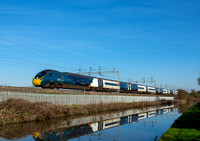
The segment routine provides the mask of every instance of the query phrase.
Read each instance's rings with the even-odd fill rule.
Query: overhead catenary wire
[[[12,61],[18,60],[22,62],[21,63],[28,65],[31,65],[30,62],[34,63],[32,65],[38,66],[41,67],[41,66],[44,67],[53,67],[65,69],[75,70],[77,69],[73,69],[68,67],[55,65],[52,64],[39,62],[27,59],[26,60],[21,58],[14,57],[5,55],[0,55],[1,58],[2,56],[2,59],[7,58],[12,58],[13,60]],[[21,62],[15,62],[19,64]],[[9,61],[7,60],[6,60],[7,62]]]
[[[3,41],[9,42],[16,45],[27,48],[37,51],[48,54],[49,55],[64,59],[68,61],[70,60],[71,61],[75,62],[75,63],[80,62],[79,65],[81,62],[81,64],[85,63],[90,65],[93,63],[89,62],[91,63],[84,62],[86,61],[79,60],[75,61],[74,57],[73,59],[72,59],[68,57],[60,55],[59,53],[59,55],[55,53],[49,52],[49,51],[36,48],[26,45],[25,45],[21,43],[19,43],[15,41],[8,39],[0,37],[0,40],[5,40]],[[93,64],[93,66],[98,66],[96,67],[100,66],[97,64]],[[94,57],[90,57],[90,58],[94,59]],[[106,61],[107,63],[109,62],[107,61]],[[103,69],[105,69],[104,67]],[[136,75],[135,73],[134,75]]]
[[[49,55],[57,57],[61,59],[64,59],[68,61],[71,61],[77,64],[86,64],[90,65],[92,64],[91,62],[89,63],[85,61],[76,59],[72,58],[74,59],[72,59],[68,57],[64,56],[60,54],[56,54],[55,52],[51,52],[46,50],[36,48],[26,45],[25,45],[21,43],[19,43],[15,41],[8,39],[0,37],[0,40],[3,40],[10,43],[20,46],[26,48],[31,49],[35,51],[42,52],[44,55],[44,53]],[[93,66],[98,66],[98,64],[93,64]],[[57,49],[55,50],[60,50],[58,49]]]
[[[90,64],[91,67],[91,61],[90,63],[84,62],[86,61],[72,59],[68,57],[58,54],[57,54],[54,52],[50,52],[42,49],[34,48],[35,47],[25,45],[9,39],[3,38],[0,37],[0,40],[4,40],[5,41],[16,45],[22,47],[36,51],[40,52],[44,52],[42,53],[47,54],[58,58],[68,60],[66,61],[71,61],[77,64]],[[41,61],[36,62],[32,60],[28,60],[34,64],[38,64],[34,66],[38,66],[41,67],[41,66],[45,67],[50,66],[58,68],[73,70],[74,71],[78,69],[73,69],[68,67],[64,67],[50,64],[39,62]],[[120,69],[121,72],[124,72],[129,74],[129,75],[131,74],[133,76],[138,76],[139,78],[139,75],[138,75],[134,73],[134,74],[128,71],[124,68],[125,69]],[[24,60],[19,58],[18,57],[19,61],[21,61],[25,64],[27,64],[23,66],[27,66],[27,65],[31,66],[31,65],[26,63],[22,61]],[[16,62],[15,66],[17,64],[23,65],[21,64]],[[94,64],[94,66],[98,66],[98,64]],[[14,58],[12,59],[18,59],[16,58],[12,57]],[[16,47],[15,50],[17,50]],[[106,61],[107,63],[109,62],[107,61]],[[44,55],[43,57],[45,57]],[[140,77],[142,77],[141,75]]]
[[[0,62],[0,64],[7,65],[9,67],[13,67],[14,66],[18,68],[22,69],[23,66],[23,69],[31,69],[32,70],[36,68],[33,66],[29,66],[31,65],[27,66],[26,64],[26,68],[24,64],[15,63],[9,62],[5,62],[7,61],[3,62]]]

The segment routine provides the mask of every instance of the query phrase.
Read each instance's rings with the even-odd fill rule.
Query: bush
[[[184,101],[190,102],[200,100],[200,95],[198,94],[199,93],[194,90],[191,90],[191,93],[188,92],[182,89],[179,89],[178,92],[178,97],[177,98]]]

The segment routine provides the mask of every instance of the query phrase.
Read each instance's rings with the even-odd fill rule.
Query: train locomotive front
[[[42,86],[42,82],[45,76],[48,72],[50,70],[45,70],[40,72],[33,78],[32,82],[35,87],[41,87]]]
[[[99,82],[97,78],[90,77],[76,74],[65,72],[60,72],[53,70],[45,70],[40,72],[34,77],[32,82],[35,87],[49,88],[52,89],[57,88],[57,89],[61,88],[72,89],[86,89],[84,90],[98,89],[98,82]]]

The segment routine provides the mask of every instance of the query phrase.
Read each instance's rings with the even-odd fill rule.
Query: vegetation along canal
[[[155,107],[149,107],[142,109],[131,109],[123,111],[117,112],[108,112],[101,114],[97,115],[79,116],[68,119],[52,120],[43,121],[37,122],[33,122],[18,124],[12,124],[0,127],[0,140],[25,140],[29,140],[33,141],[38,140],[44,141],[65,140],[73,140],[71,141],[80,140],[141,140],[158,140],[168,129],[181,114],[182,110],[178,108],[186,106],[179,106],[179,107],[172,105],[165,106]]]

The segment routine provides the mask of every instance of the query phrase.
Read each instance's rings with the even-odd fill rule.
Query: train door
[[[102,91],[103,91],[103,81],[100,77],[98,81],[99,81],[99,90]]]
[[[129,82],[128,87],[129,93],[131,90],[131,82],[130,84]]]

